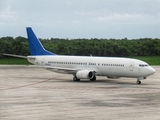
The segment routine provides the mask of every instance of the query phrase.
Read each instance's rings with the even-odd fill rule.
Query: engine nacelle
[[[79,79],[92,79],[93,78],[95,74],[94,71],[86,70],[81,70],[76,73],[76,77]]]

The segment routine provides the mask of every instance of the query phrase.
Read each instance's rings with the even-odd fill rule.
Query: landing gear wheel
[[[91,79],[89,80],[91,81],[96,81],[96,77],[95,76]]]
[[[79,79],[75,76],[74,78],[73,76],[73,81],[80,81],[80,79]]]
[[[138,79],[136,83],[138,84],[141,84],[141,81],[139,80]]]

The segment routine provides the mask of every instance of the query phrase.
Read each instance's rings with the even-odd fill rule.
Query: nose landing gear
[[[141,82],[138,78],[136,82],[137,84],[141,84]]]
[[[147,78],[145,77],[141,77],[137,78],[137,79],[136,83],[139,84],[141,84],[141,81],[139,80],[143,80]]]

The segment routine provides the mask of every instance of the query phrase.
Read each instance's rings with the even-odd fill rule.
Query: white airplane
[[[109,78],[113,78],[116,79],[122,77],[138,78],[137,79],[137,84],[141,84],[141,80],[145,79],[149,76],[155,73],[155,70],[145,62],[140,60],[127,58],[111,57],[102,57],[82,56],[75,56],[57,55],[44,49],[44,48],[41,43],[32,30],[32,28],[28,27],[26,28],[27,32],[29,45],[30,51],[30,56],[24,56],[8,54],[3,54],[5,55],[17,57],[26,58],[33,64],[37,65],[51,71],[66,74],[73,74],[73,80],[76,81],[80,81],[80,79],[89,79],[90,81],[94,81],[96,80],[96,76],[105,76]]]

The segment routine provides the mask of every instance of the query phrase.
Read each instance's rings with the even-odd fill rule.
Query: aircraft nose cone
[[[157,71],[155,69],[151,67],[150,69],[150,73],[151,75],[155,73]]]

